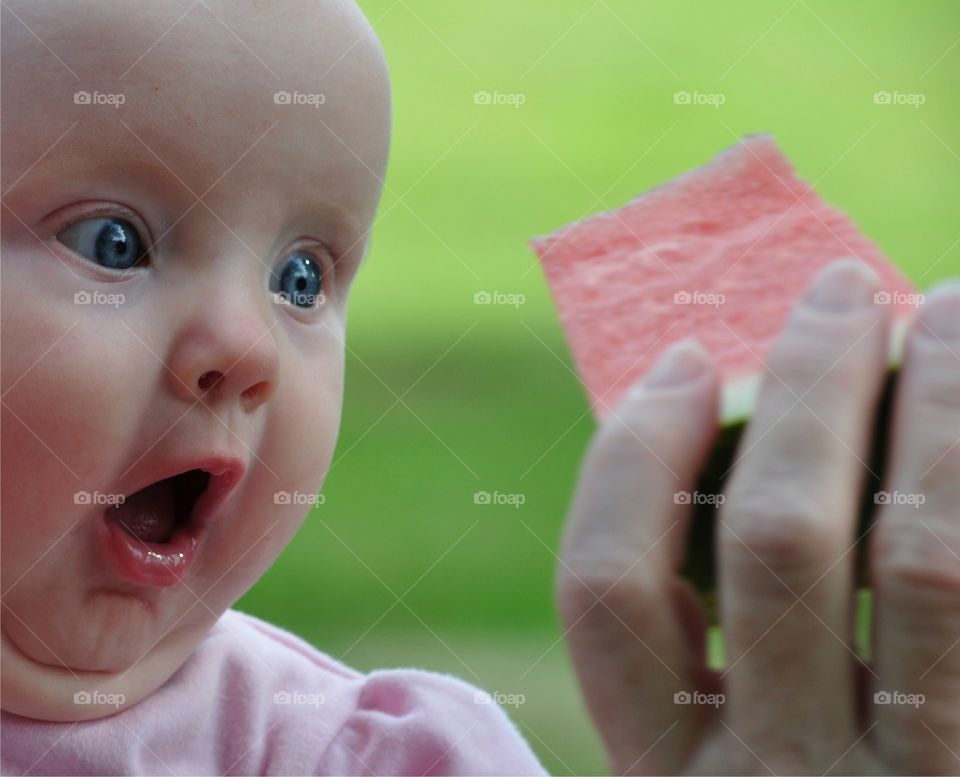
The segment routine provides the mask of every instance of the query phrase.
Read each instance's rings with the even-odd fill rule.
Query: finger
[[[878,724],[873,739],[897,772],[936,774],[960,774],[960,526],[960,284],[956,283],[932,294],[911,331],[896,400],[893,440],[885,503],[871,537],[871,572],[876,614],[875,647],[877,679],[868,706]]]
[[[854,742],[854,688],[851,622],[854,525],[863,479],[866,474],[873,415],[878,402],[886,365],[887,318],[883,306],[873,304],[879,282],[857,260],[837,262],[818,275],[803,302],[793,312],[771,355],[757,410],[743,440],[721,515],[719,533],[721,614],[729,649],[726,710],[732,729],[762,758],[762,752],[792,752],[795,742],[806,742],[804,756],[818,759],[797,766],[808,769],[825,759],[824,769]]]
[[[706,625],[695,592],[677,576],[683,559],[689,507],[675,497],[680,491],[692,491],[717,428],[718,377],[702,348],[688,342],[675,346],[642,384],[638,384],[601,426],[586,456],[570,514],[557,579],[557,602],[585,699],[604,740],[616,774],[637,769],[655,773],[675,773],[690,753],[697,717],[716,711],[711,708],[674,705],[675,694],[704,691]]]

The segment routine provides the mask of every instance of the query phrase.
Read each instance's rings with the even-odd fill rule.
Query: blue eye
[[[288,256],[272,274],[270,288],[277,296],[279,302],[292,304],[304,308],[310,308],[323,301],[322,286],[322,269],[318,260],[307,252],[294,252]]]
[[[122,219],[101,217],[82,220],[68,227],[57,235],[57,239],[65,245],[91,261],[112,269],[128,269],[139,264],[145,264],[145,250],[141,239],[135,227],[128,221]]]

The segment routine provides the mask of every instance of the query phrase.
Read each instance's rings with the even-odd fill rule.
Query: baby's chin
[[[250,565],[232,564],[225,573],[219,564],[204,564],[201,556],[189,581],[167,588],[150,589],[123,581],[115,571],[79,560],[80,551],[52,560],[53,552],[34,567],[32,573],[8,592],[0,625],[0,702],[4,711],[30,718],[52,721],[79,721],[106,717],[140,702],[162,686],[186,661],[219,617],[270,564],[299,524],[292,520],[286,530],[256,545],[257,552],[246,554]],[[241,556],[239,552],[226,553],[216,542],[204,550],[209,559]],[[253,547],[255,538],[239,532],[240,547]]]
[[[124,612],[126,606],[112,603],[110,618],[124,618],[123,625],[104,632],[100,622],[91,627],[89,619],[98,617],[96,608],[88,608],[81,617],[86,625],[74,623],[75,617],[64,617],[62,627],[71,637],[69,644],[53,637],[59,651],[43,643],[22,624],[6,617],[0,632],[0,662],[2,666],[2,707],[4,711],[26,717],[50,721],[79,721],[105,717],[138,703],[157,689],[182,665],[219,617],[205,610],[157,637],[150,617]],[[129,607],[143,609],[143,605],[131,602]]]
[[[37,663],[87,673],[120,673],[129,671],[148,653],[172,641],[202,613],[196,611],[175,625],[165,622],[167,616],[158,612],[153,602],[144,598],[105,588],[86,592],[79,606],[57,606],[54,599],[41,609],[46,615],[41,620],[39,612],[22,618],[4,617],[2,632],[21,654]]]
[[[216,592],[201,604],[191,590],[207,590],[210,578],[223,573],[210,562],[215,553],[202,554],[190,578],[168,588],[137,585],[120,577],[99,539],[105,522],[98,516],[83,516],[81,525],[11,585],[6,569],[3,581],[7,591],[0,633],[12,654],[23,659],[24,668],[38,667],[45,676],[53,670],[67,677],[86,675],[106,677],[136,674],[146,658],[176,649],[190,633],[199,633],[203,624],[210,625],[229,602]],[[5,662],[2,679],[5,691],[9,678]]]

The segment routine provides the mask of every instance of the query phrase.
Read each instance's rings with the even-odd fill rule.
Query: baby
[[[4,774],[543,774],[543,769],[511,721],[474,686],[413,668],[357,673],[276,627],[230,609],[292,540],[308,509],[284,493],[317,494],[332,459],[340,419],[348,293],[368,246],[387,161],[390,127],[389,81],[378,41],[353,0],[202,0],[160,3],[11,0],[3,3],[2,564],[2,770]],[[692,489],[717,429],[718,373],[696,343],[678,343],[605,421],[589,450],[573,505],[556,586],[559,608],[586,700],[616,773],[949,773],[957,768],[960,610],[960,285],[947,285],[932,294],[909,332],[895,416],[889,490],[925,494],[924,511],[886,504],[870,539],[876,619],[872,666],[852,649],[854,516],[888,349],[889,307],[875,305],[878,280],[850,259],[822,273],[792,316],[778,345],[727,496],[719,531],[720,595],[730,666],[721,674],[706,664],[704,612],[680,576],[688,509],[671,497]],[[870,703],[892,692],[925,705]]]
[[[296,533],[308,508],[283,502],[282,493],[318,493],[334,451],[341,409],[348,293],[366,251],[385,169],[390,131],[389,83],[383,54],[371,29],[353,1],[203,1],[178,3],[20,2],[3,5],[3,416],[2,681],[3,773],[305,774],[322,773],[542,773],[530,749],[496,704],[477,703],[476,689],[452,678],[415,670],[384,671],[362,676],[279,629],[229,608],[265,571]],[[26,293],[39,280],[50,295]]]

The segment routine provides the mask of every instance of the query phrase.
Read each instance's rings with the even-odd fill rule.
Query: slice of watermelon
[[[722,432],[698,487],[700,494],[720,494],[744,425],[751,416],[764,371],[764,362],[790,311],[820,269],[841,257],[856,257],[878,274],[885,289],[877,301],[892,304],[903,321],[915,311],[917,296],[912,285],[843,213],[826,204],[809,185],[799,180],[771,136],[750,135],[706,165],[650,191],[617,210],[593,216],[530,242],[540,259],[581,378],[596,418],[602,418],[673,342],[693,336],[709,351],[723,378]],[[713,504],[695,505],[687,573],[703,591],[714,587],[713,531],[717,511]],[[871,469],[879,474],[885,440],[878,432]],[[872,495],[862,510],[861,529],[872,512]],[[867,494],[879,492],[879,482],[867,483]]]

